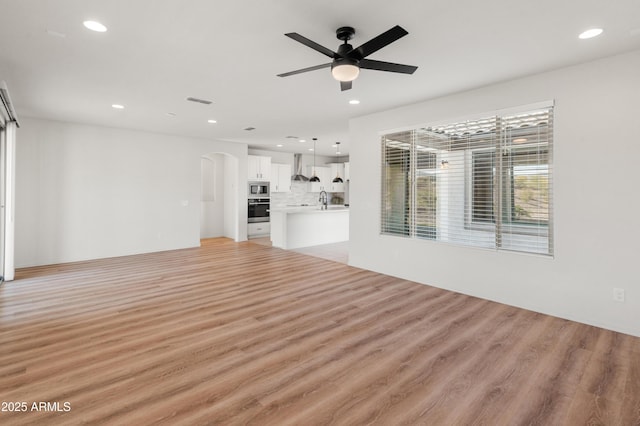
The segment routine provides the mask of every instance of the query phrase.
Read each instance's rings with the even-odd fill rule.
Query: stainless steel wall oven
[[[265,222],[270,222],[270,217],[269,213],[270,209],[270,198],[248,198],[248,223]]]

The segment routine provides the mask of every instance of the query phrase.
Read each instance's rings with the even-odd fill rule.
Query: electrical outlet
[[[613,300],[616,302],[624,302],[625,300],[625,290],[622,288],[614,288],[613,291]]]

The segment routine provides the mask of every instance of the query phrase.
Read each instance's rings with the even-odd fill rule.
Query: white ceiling
[[[318,154],[335,154],[330,145],[341,140],[343,152],[348,152],[348,118],[640,48],[640,0],[457,0],[351,0],[347,1],[287,0],[221,1],[195,0],[0,0],[0,78],[7,82],[19,116],[36,117],[246,143],[268,149],[307,153],[311,137],[318,137]],[[350,91],[341,92],[327,69],[279,79],[276,74],[328,62],[326,57],[282,35],[287,32],[297,32],[333,50],[339,46],[334,31],[342,25],[356,28],[355,47],[398,24],[410,34],[374,54],[369,58],[420,66],[413,76],[363,70]],[[110,29],[105,33],[88,32],[81,23],[89,18],[100,21]],[[591,27],[604,27],[604,34],[592,40],[578,40],[578,33]],[[190,96],[213,100],[213,105],[205,106],[185,101]],[[124,111],[111,108],[113,103],[124,104]],[[361,105],[348,105],[349,99],[360,99]],[[285,136],[306,138],[305,144]],[[250,125],[257,129],[250,132],[242,130]],[[216,119],[218,124],[207,124],[208,119]]]

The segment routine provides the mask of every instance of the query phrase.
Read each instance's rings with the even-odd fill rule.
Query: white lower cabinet
[[[247,234],[249,238],[255,238],[260,237],[269,236],[271,231],[270,222],[261,222],[257,223],[248,223],[247,228]]]

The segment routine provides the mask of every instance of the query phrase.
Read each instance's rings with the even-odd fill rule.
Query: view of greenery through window
[[[502,185],[505,189],[503,211],[503,222],[508,223],[548,223],[549,215],[549,190],[547,149],[534,148],[527,150],[520,150],[517,155],[505,156],[505,180]],[[472,221],[478,223],[494,223],[494,188],[497,187],[495,153],[486,151],[473,153],[473,180]]]
[[[416,188],[416,233],[417,237],[434,239],[436,235],[437,188],[436,185],[436,162],[437,156],[433,153],[421,153],[417,153]]]
[[[534,167],[514,167],[514,194],[513,198],[514,202],[514,210],[513,220],[520,222],[548,222],[549,216],[549,192],[548,167],[544,166]]]

